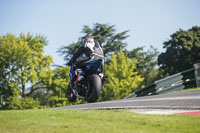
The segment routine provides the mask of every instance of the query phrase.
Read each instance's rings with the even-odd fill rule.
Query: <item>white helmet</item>
[[[86,37],[85,41],[84,42],[84,46],[89,48],[93,51],[95,50],[93,49],[95,45],[95,42],[93,37]]]

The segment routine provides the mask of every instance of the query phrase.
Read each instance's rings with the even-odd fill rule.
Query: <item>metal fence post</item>
[[[200,63],[196,63],[195,65],[194,63],[195,72],[195,76],[197,87],[200,87]]]

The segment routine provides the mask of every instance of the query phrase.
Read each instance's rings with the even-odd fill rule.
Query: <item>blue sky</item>
[[[130,30],[127,34],[131,36],[124,41],[128,44],[127,49],[131,50],[138,47],[145,46],[148,48],[151,44],[161,52],[164,51],[162,43],[170,38],[170,35],[180,29],[186,30],[196,25],[200,27],[200,0],[97,0],[26,0],[0,0],[0,35],[6,35],[7,33],[11,33],[17,36],[22,32],[26,34],[29,32],[34,35],[39,34],[47,37],[48,43],[44,50],[46,55],[52,56],[55,64],[62,65],[65,63],[62,56],[60,56],[56,51],[62,46],[67,45],[73,42],[76,42],[79,37],[82,36],[81,32],[84,25],[92,27],[94,23],[98,23],[115,25],[118,33],[126,30]]]

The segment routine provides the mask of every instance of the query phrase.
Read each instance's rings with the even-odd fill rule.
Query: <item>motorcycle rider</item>
[[[102,59],[102,71],[103,73],[104,63],[104,56],[103,51],[101,47],[97,41],[95,41],[93,37],[89,36],[90,37],[86,37],[83,44],[73,56],[67,64],[71,66],[74,62],[76,62],[76,67],[82,69],[83,71],[85,70],[88,63],[89,62],[94,59],[100,59],[98,58]],[[82,58],[78,60],[79,61],[76,61],[80,56]]]

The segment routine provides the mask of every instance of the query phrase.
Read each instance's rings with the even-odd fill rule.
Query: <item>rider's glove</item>
[[[70,62],[66,63],[66,65],[71,66],[73,64],[69,61]]]

